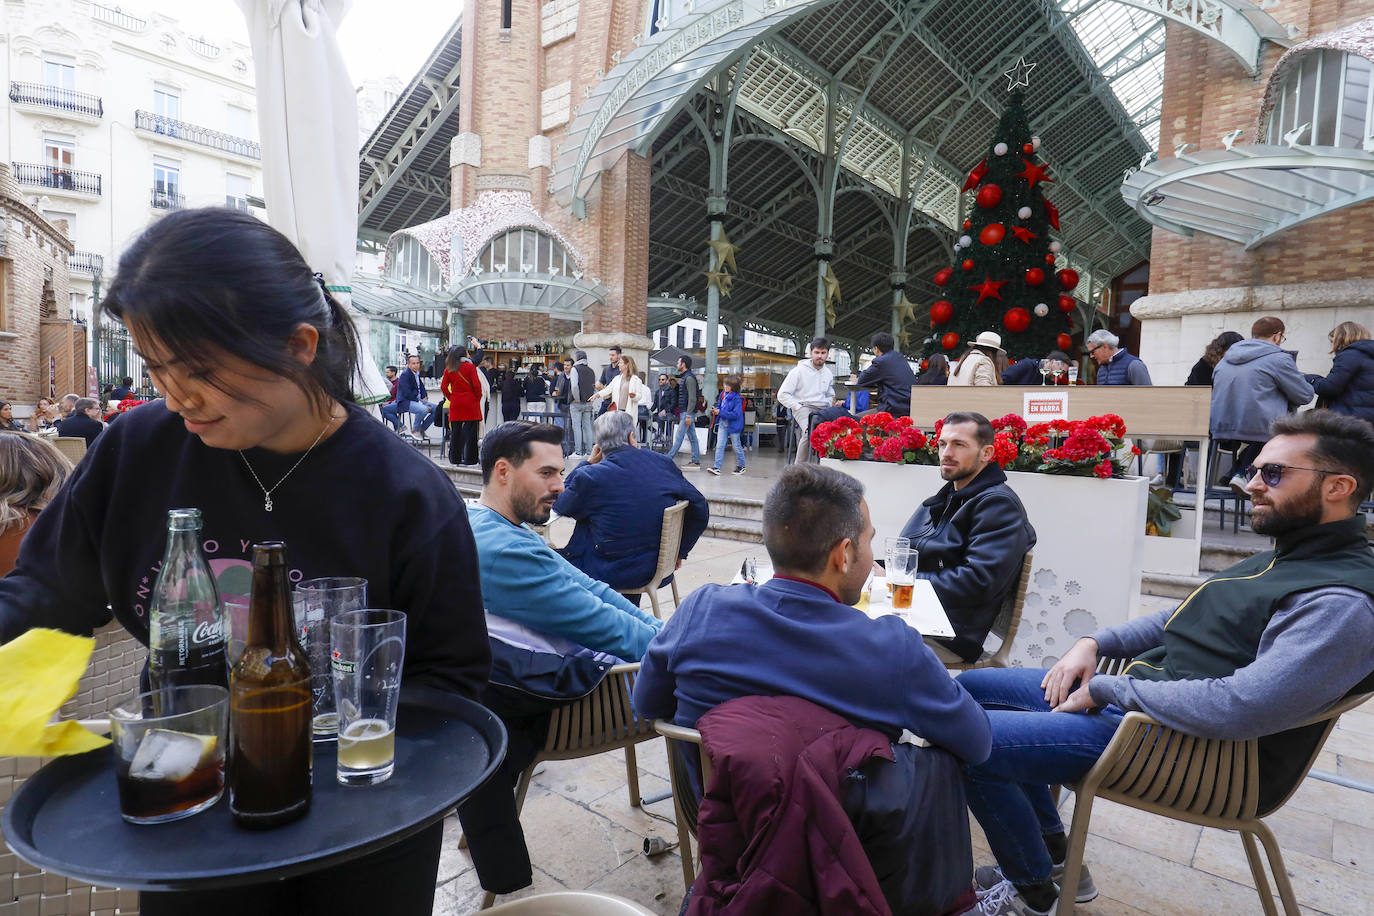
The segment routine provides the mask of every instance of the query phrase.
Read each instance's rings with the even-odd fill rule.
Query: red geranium
[[[874,448],[874,457],[882,461],[893,463],[902,463],[905,459],[902,443],[899,438],[891,438],[881,443]]]
[[[1094,466],[1093,471],[1094,475],[1102,479],[1106,479],[1111,477],[1113,473],[1113,466],[1110,460],[1105,459]]]
[[[1015,414],[1009,414],[990,421],[994,431],[1010,433],[1014,440],[1019,441],[1027,431],[1027,425],[1023,418]]]
[[[1018,457],[1019,451],[1016,441],[1009,432],[998,432],[994,440],[994,459],[1004,470]]]
[[[863,444],[857,435],[848,435],[839,439],[836,444],[839,449],[848,460],[856,460],[862,455],[863,449]]]

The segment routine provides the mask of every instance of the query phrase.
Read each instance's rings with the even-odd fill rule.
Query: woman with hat
[[[997,354],[1006,354],[1001,345],[1000,335],[991,331],[985,331],[978,334],[973,344],[960,360],[957,368],[948,380],[948,386],[994,386],[1000,384],[1000,375],[996,362]]]

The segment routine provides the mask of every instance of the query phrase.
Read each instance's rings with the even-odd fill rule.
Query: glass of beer
[[[385,781],[393,773],[395,725],[404,658],[406,627],[406,614],[393,610],[366,609],[339,614],[330,624],[331,658],[338,736],[337,781],[344,785],[370,785]]]
[[[331,646],[329,633],[331,621],[342,613],[364,609],[367,605],[367,579],[357,577],[328,577],[308,580],[298,583],[293,594],[293,608],[297,633],[306,652],[312,675],[312,727],[314,741],[333,741],[337,732],[337,716],[329,662]]]
[[[900,548],[890,552],[886,560],[886,573],[892,596],[892,606],[894,610],[906,610],[911,607],[916,570],[917,552],[909,548]]]
[[[122,817],[128,822],[138,824],[160,823],[189,817],[214,805],[222,797],[225,781],[225,750],[227,738],[228,691],[219,685],[191,685],[137,694],[115,707],[110,714],[117,783]]]
[[[910,546],[909,538],[902,537],[887,537],[885,541],[884,566],[885,570],[890,570],[893,564],[893,559],[896,552],[908,550]],[[888,593],[890,598],[894,594],[890,572],[887,577]]]

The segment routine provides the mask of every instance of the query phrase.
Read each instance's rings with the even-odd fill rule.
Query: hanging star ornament
[[[1047,176],[1047,166],[1033,163],[1028,160],[1023,158],[1023,162],[1025,169],[1016,176],[1027,180],[1030,187],[1034,188],[1037,182],[1043,181],[1051,184],[1053,180]]]
[[[1022,242],[1028,244],[1039,236],[1024,227],[1020,226],[1013,226],[1010,230],[1015,237]]]
[[[980,304],[986,298],[1001,299],[1000,292],[1000,287],[1010,281],[991,281],[990,276],[985,275],[985,280],[980,284],[968,288],[979,292],[979,297],[975,304]]]
[[[728,273],[724,271],[708,271],[703,273],[707,277],[708,283],[708,287],[713,287],[717,289],[721,295],[728,297],[731,292],[731,288],[734,278]]]
[[[1019,87],[1029,87],[1029,73],[1038,65],[1034,63],[1028,63],[1022,55],[1011,70],[1004,71],[1004,76],[1009,79],[1008,91],[1013,90]]]
[[[908,332],[904,329],[899,331],[898,338],[898,345],[900,350],[906,350],[910,344]]]
[[[825,275],[823,279],[824,289],[824,301],[828,307],[842,300],[840,285],[831,265],[827,263]]]
[[[724,270],[728,269],[737,272],[738,270],[735,259],[735,254],[740,248],[732,244],[722,228],[719,240],[708,241],[708,245],[714,253],[716,261],[717,270]]]
[[[903,293],[898,303],[892,307],[902,325],[915,320],[914,305]]]

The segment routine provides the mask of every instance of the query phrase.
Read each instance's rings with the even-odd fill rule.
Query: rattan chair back
[[[657,563],[652,579],[641,587],[621,590],[625,594],[645,594],[649,596],[654,616],[663,619],[657,596],[661,583],[675,572],[680,551],[685,521],[685,513],[689,503],[685,500],[680,500],[664,509]],[[675,607],[680,601],[675,577],[671,583]]]

